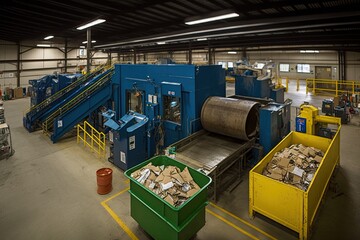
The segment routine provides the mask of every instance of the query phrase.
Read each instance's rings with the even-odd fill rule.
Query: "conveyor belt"
[[[169,147],[176,147],[176,152],[175,159],[189,166],[202,171],[209,175],[213,180],[211,195],[214,201],[216,201],[220,193],[229,187],[232,183],[240,181],[241,174],[246,156],[247,152],[251,150],[255,143],[255,138],[245,141],[209,132],[205,130],[201,130],[196,133],[173,144]],[[230,172],[231,170],[231,174],[222,174]]]
[[[244,143],[244,141],[239,140],[228,137],[221,135],[208,132],[204,132],[204,134],[197,138],[189,144],[181,148],[176,149],[176,159],[177,159],[183,162],[189,162],[194,167],[202,168],[207,171],[211,171],[219,165],[222,161],[230,156],[236,152]],[[196,159],[196,161],[193,160]]]

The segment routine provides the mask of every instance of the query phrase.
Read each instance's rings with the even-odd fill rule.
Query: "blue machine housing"
[[[30,94],[31,98],[30,103],[31,107],[36,105],[40,103],[50,96],[52,91],[51,89],[52,87],[52,81],[54,77],[55,79],[55,75],[47,75],[39,79],[33,80],[29,80],[29,84],[32,86]]]
[[[112,151],[112,155],[110,161],[112,161],[115,165],[124,170],[126,170],[142,162],[147,158],[146,153],[147,137],[146,130],[148,119],[145,115],[140,114],[131,111],[125,115],[118,121],[114,121],[113,119],[109,119],[104,125],[112,129],[113,139],[114,144],[113,148],[119,151]]]
[[[260,109],[260,131],[259,142],[263,147],[264,153],[265,155],[277,144],[290,132],[291,103],[291,102],[288,102],[284,104],[274,103],[270,103]]]
[[[259,80],[252,70],[247,70],[241,75],[235,75],[235,94],[238,95],[259,98],[270,98],[279,103],[284,103],[284,94],[285,88],[275,88],[275,86],[272,82],[270,78],[260,79]]]
[[[200,117],[202,105],[209,96],[225,96],[225,79],[224,70],[218,65],[205,66],[185,65],[121,65],[115,65],[115,73],[113,76],[113,82],[119,82],[120,86],[114,86],[121,90],[118,98],[114,97],[116,120],[125,115],[130,111],[135,111],[148,117],[147,129],[146,130],[148,139],[147,144],[147,157],[154,155],[156,151],[168,146],[173,143],[201,129]],[[119,149],[114,149],[114,152],[119,151]]]
[[[31,107],[39,104],[44,101],[44,100],[57,92],[66,87],[78,79],[83,74],[63,74],[55,75],[51,74],[53,75],[47,75],[39,79],[33,80],[29,80],[29,84],[32,85],[32,89],[30,94],[31,98],[30,103]]]

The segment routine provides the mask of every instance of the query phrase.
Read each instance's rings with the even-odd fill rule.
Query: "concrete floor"
[[[15,155],[8,159],[0,160],[0,239],[113,239],[131,239],[125,231],[132,232],[139,239],[151,239],[129,215],[129,195],[126,191],[120,192],[130,185],[121,171],[108,162],[99,158],[81,145],[76,143],[76,138],[65,139],[56,144],[52,144],[50,140],[40,132],[28,133],[22,126],[22,116],[29,103],[29,98],[4,102],[7,122],[11,125]],[[336,175],[335,181],[338,185],[337,192],[328,191],[312,231],[312,239],[357,239],[360,234],[359,224],[360,220],[360,180],[359,141],[360,131],[358,117],[349,125],[343,125],[341,136],[341,167]],[[248,177],[245,173],[242,183],[231,193],[224,193],[216,204],[207,206],[205,227],[197,233],[195,239],[269,239],[266,233],[277,239],[297,239],[298,235],[294,232],[264,217],[257,215],[253,220],[248,218]],[[96,170],[103,167],[111,167],[113,171],[113,190],[109,195],[101,196],[96,193]],[[316,97],[306,96],[303,91],[291,91],[285,96],[293,99],[293,106],[298,106],[304,101],[309,101],[319,107],[323,97]],[[220,206],[238,217],[231,216],[215,206]],[[233,84],[228,84],[228,95],[232,94]]]

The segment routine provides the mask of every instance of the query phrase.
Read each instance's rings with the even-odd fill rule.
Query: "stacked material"
[[[194,181],[186,166],[182,172],[178,167],[172,166],[155,166],[150,163],[141,169],[136,171],[131,174],[131,177],[135,179],[147,188],[149,189],[169,203],[175,207],[180,206],[184,203],[197,192],[201,189]]]
[[[5,112],[4,114],[5,111],[4,110],[3,103],[0,99],[0,124],[5,123]]]
[[[314,176],[316,171],[320,164],[324,155],[322,151],[313,147],[308,147],[301,144],[294,144],[289,147],[283,149],[279,152],[275,153],[272,159],[268,164],[264,170],[263,175],[267,176],[276,180],[278,180],[288,184],[291,184],[305,191],[306,191],[312,180]]]

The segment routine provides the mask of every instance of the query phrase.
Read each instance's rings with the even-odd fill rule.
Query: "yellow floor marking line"
[[[118,224],[132,240],[139,240],[139,239],[129,228],[120,218],[107,204],[107,202],[120,195],[128,191],[129,189],[129,187],[127,187],[127,188],[121,191],[109,198],[101,202],[101,204],[107,211]]]
[[[262,230],[251,224],[245,220],[244,220],[230,212],[220,207],[215,204],[210,202],[210,205],[229,215],[234,218],[241,222],[257,231],[270,238],[270,239],[277,240],[276,238],[267,233]]]
[[[255,240],[259,240],[260,239],[251,234],[241,228],[237,226],[231,222],[227,220],[221,216],[215,213],[208,209],[206,209],[207,212],[216,217],[230,226],[247,236]]]
[[[128,187],[123,190],[119,192],[114,195],[103,201],[101,202],[105,202],[105,203],[122,194],[125,192],[126,192],[131,188]]]
[[[126,179],[128,180],[124,180],[125,183],[130,183],[130,179]]]

